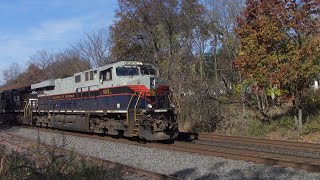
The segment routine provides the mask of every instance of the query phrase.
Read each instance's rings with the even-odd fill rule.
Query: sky
[[[2,74],[3,70],[8,68],[14,62],[19,63],[23,68],[30,57],[40,50],[62,50],[70,46],[71,43],[80,40],[86,32],[89,32],[104,27],[110,26],[113,22],[116,8],[117,8],[117,0],[31,0],[0,0],[0,82],[2,82]]]

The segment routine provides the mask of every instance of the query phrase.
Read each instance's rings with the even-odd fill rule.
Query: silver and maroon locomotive
[[[18,123],[27,124],[42,127],[50,127],[54,128],[113,135],[118,135],[128,137],[138,137],[149,141],[168,140],[172,140],[176,138],[178,134],[178,126],[175,111],[171,101],[171,96],[168,84],[157,76],[158,72],[156,68],[152,65],[139,62],[133,62],[122,61],[77,73],[70,77],[64,78],[47,80],[24,88],[5,91],[0,94],[0,106],[3,118],[14,121]]]

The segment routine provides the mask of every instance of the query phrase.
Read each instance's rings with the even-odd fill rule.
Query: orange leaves
[[[302,1],[294,0],[287,1],[277,0],[248,0],[247,7],[242,17],[238,18],[239,25],[236,31],[240,38],[241,46],[241,50],[236,62],[237,66],[245,77],[249,79],[253,82],[266,82],[258,84],[267,87],[271,85],[278,84],[289,89],[295,89],[300,90],[307,86],[309,81],[319,72],[320,58],[319,16],[315,11],[320,9],[318,1],[306,0]]]

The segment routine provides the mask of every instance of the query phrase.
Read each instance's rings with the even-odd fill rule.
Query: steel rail
[[[279,140],[261,139],[248,137],[236,136],[231,136],[212,134],[199,134],[199,140],[209,141],[224,142],[229,142],[239,144],[255,145],[264,146],[274,147],[290,149],[306,151],[315,152],[320,152],[320,144],[312,143],[299,142],[287,141]]]
[[[280,165],[278,166],[297,168],[304,169],[309,171],[320,172],[320,158],[313,158],[297,156],[281,154],[282,153],[267,152],[252,150],[226,147],[217,147],[208,145],[196,144],[190,146],[190,143],[179,142],[174,145],[182,151],[187,151],[191,153],[197,153],[205,155],[213,156],[217,156],[239,160],[252,161],[258,163],[263,163],[271,165]]]
[[[243,154],[240,152],[231,152],[230,149],[226,148],[225,150],[221,149],[215,149],[217,150],[211,149],[206,149],[200,148],[202,149],[192,147],[190,145],[186,147],[186,146],[175,145],[175,146],[165,148],[167,149],[175,151],[180,151],[184,152],[193,153],[210,156],[215,156],[222,157],[230,159],[238,160],[251,161],[251,162],[267,164],[272,165],[276,165],[284,167],[290,167],[300,169],[302,169],[314,172],[320,172],[320,165],[307,162],[299,161],[295,161],[278,158],[270,157],[263,157],[258,154],[250,153]]]

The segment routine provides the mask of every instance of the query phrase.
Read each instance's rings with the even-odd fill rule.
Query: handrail
[[[139,130],[139,128],[135,129],[134,128],[135,124],[136,126],[137,118],[137,114],[136,109],[142,94],[141,92],[140,92],[137,100],[134,108],[134,120],[132,132],[133,134],[133,131],[137,130],[138,132]]]
[[[136,102],[134,109],[134,122],[136,122],[136,109],[139,102],[139,100],[141,96],[142,92],[141,94],[141,91]]]
[[[26,104],[24,108],[24,117],[25,119],[28,115],[28,108],[30,104],[27,100],[26,102],[25,100]]]
[[[133,100],[133,97],[138,94],[135,93],[133,94],[132,95],[128,103],[127,110],[127,124],[130,128],[130,121],[129,114],[130,106]],[[136,115],[136,109],[142,94],[141,92],[140,92],[134,107],[134,113],[133,111],[134,115],[133,113],[134,119],[134,124],[137,120]]]
[[[133,93],[128,103],[127,110],[127,122],[128,126],[130,126],[129,117],[129,110],[133,97],[134,97],[135,93]]]
[[[136,93],[133,93],[128,103],[127,110],[129,110],[131,103],[132,100],[135,94]]]
[[[134,109],[136,109],[137,106],[142,93],[140,91],[140,93],[136,102]]]

